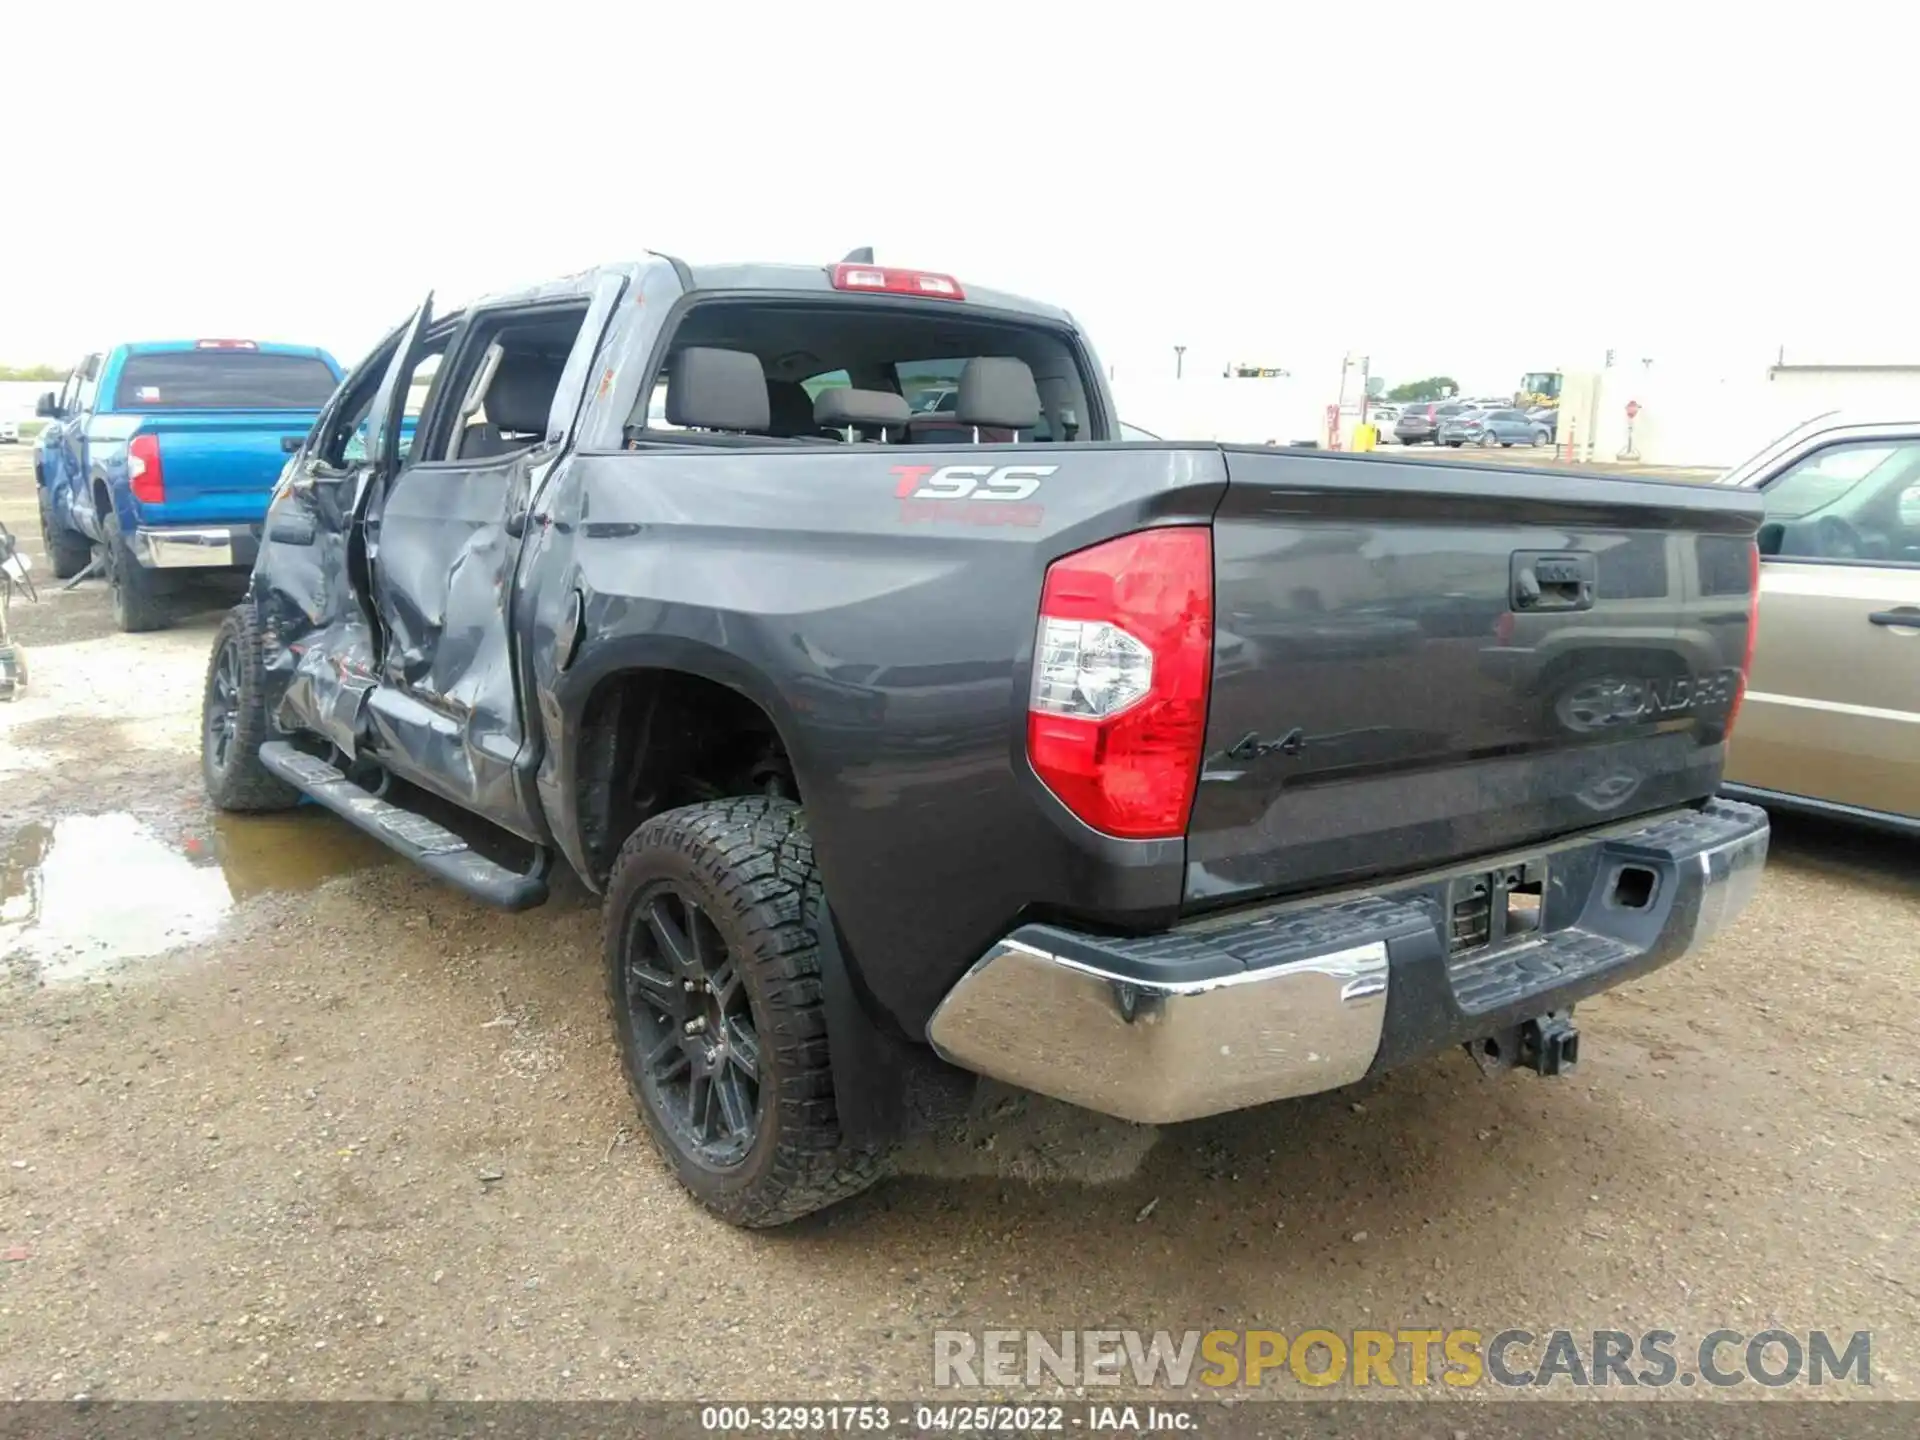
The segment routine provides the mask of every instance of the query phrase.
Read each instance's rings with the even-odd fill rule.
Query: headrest
[[[933,446],[960,446],[972,444],[976,438],[982,443],[1016,443],[1019,438],[1017,431],[1009,428],[987,426],[975,427],[963,424],[950,413],[926,414],[914,415],[908,423],[907,432],[910,443]]]
[[[1022,360],[1005,357],[979,357],[967,361],[960,376],[954,418],[967,426],[998,426],[1018,430],[1036,427],[1042,408],[1032,372]]]
[[[846,388],[824,390],[815,398],[813,415],[816,425],[835,428],[853,426],[904,428],[911,414],[910,406],[904,397],[891,391],[876,391]]]
[[[675,353],[669,363],[666,414],[667,423],[684,428],[756,432],[765,432],[770,426],[770,407],[766,378],[759,358],[748,352],[706,347],[688,347]]]
[[[811,435],[815,429],[813,398],[801,383],[796,381],[769,379],[767,385],[770,407],[770,429],[775,435],[791,437]]]
[[[489,384],[483,402],[487,420],[499,431],[545,436],[552,406],[564,362],[550,357],[522,353],[504,356]]]

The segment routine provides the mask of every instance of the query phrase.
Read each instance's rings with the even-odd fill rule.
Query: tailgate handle
[[[1510,604],[1515,611],[1584,611],[1592,608],[1597,582],[1597,562],[1594,554],[1583,552],[1523,552],[1514,552],[1511,558]]]

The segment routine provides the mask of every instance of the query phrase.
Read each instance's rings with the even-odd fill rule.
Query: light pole
[[[1183,345],[1177,345],[1173,347],[1176,357],[1176,379],[1183,379],[1183,368],[1184,354],[1187,347]]]

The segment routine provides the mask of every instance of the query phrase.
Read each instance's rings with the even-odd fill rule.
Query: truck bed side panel
[[[1205,763],[1189,836],[1187,904],[1194,909],[1420,868],[1588,828],[1712,795],[1724,760],[1724,728],[1747,638],[1748,542],[1758,522],[1758,501],[1737,491],[1484,466],[1228,449],[1229,489],[1215,520],[1216,659]],[[1556,610],[1516,601],[1517,577],[1533,558],[1571,557],[1596,580],[1588,608]]]
[[[915,1037],[944,992],[1022,912],[1042,902],[1141,924],[1168,923],[1178,911],[1185,843],[1111,841],[1086,829],[1043,789],[1025,761],[1024,719],[1038,603],[1046,566],[1059,555],[1160,520],[1205,523],[1225,487],[1217,449],[1081,446],[708,451],[689,449],[574,456],[554,482],[548,522],[530,542],[518,593],[538,610],[518,622],[535,636],[532,683],[545,751],[538,782],[558,837],[575,865],[597,883],[609,858],[578,813],[580,719],[597,684],[626,669],[684,669],[742,690],[770,714],[787,742],[829,898],[873,998]],[[1055,466],[1026,501],[904,499],[901,467],[950,464]],[[562,675],[552,665],[577,590],[585,623],[579,657]]]

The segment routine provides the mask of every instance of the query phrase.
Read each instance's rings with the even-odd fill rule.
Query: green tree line
[[[59,381],[64,379],[67,373],[65,368],[44,364],[26,366],[0,365],[0,381]]]
[[[1451,377],[1442,375],[1398,385],[1387,391],[1385,397],[1388,401],[1397,402],[1438,399],[1459,393],[1458,383]]]

